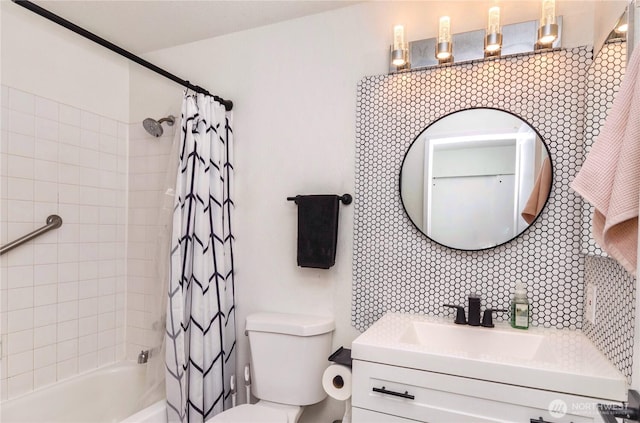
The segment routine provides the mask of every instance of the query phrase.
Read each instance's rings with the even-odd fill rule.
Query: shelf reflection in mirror
[[[428,237],[441,245],[460,250],[482,250],[503,244],[522,234],[535,220],[542,211],[548,199],[552,180],[551,160],[547,147],[535,129],[519,117],[509,112],[488,108],[476,108],[454,112],[435,121],[419,134],[409,148],[403,161],[400,177],[400,193],[404,208],[413,224]]]

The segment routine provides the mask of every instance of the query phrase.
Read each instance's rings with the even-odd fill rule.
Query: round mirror
[[[516,115],[496,109],[478,108],[455,112],[438,119],[417,136],[405,155],[400,174],[400,192],[403,205],[409,217],[416,227],[432,240],[447,247],[463,250],[480,250],[494,247],[512,240],[526,230],[541,212],[547,202],[552,181],[552,168],[547,147],[535,129]]]

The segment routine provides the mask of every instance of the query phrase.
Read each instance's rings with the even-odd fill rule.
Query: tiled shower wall
[[[0,390],[3,400],[124,357],[124,343],[126,252],[127,125],[117,121],[3,85],[1,94],[2,128],[0,151],[1,197],[0,243],[4,244],[43,225],[48,214],[59,214],[64,221],[63,226],[1,256],[0,314],[2,341],[2,367],[0,371]]]
[[[160,282],[167,279],[162,277],[163,264],[158,262],[157,257],[169,257],[168,251],[159,251],[158,248],[168,248],[169,242],[167,238],[169,231],[165,224],[167,216],[171,215],[173,197],[166,195],[166,186],[172,186],[176,183],[168,174],[171,148],[177,124],[171,127],[163,123],[164,134],[157,139],[145,132],[141,122],[130,124],[129,173],[128,247],[127,322],[127,358],[134,359],[140,350],[158,346],[158,337],[164,335],[164,304],[159,301],[167,291]]]

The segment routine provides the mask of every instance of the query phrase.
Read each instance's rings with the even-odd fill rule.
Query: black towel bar
[[[353,199],[351,195],[349,194],[345,194],[341,196],[338,196],[338,198],[344,205],[348,205],[351,204]],[[287,197],[287,201],[293,201],[295,202],[298,198],[300,196],[296,196],[294,197]]]

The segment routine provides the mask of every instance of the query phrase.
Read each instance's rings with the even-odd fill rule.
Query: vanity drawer
[[[362,361],[353,360],[353,386],[352,398],[353,406],[360,408],[428,423],[452,422],[463,423],[512,423],[516,422],[529,423],[531,419],[543,418],[545,422],[562,423],[584,423],[603,422],[597,411],[596,404],[610,402],[564,394],[449,375]],[[565,415],[560,417],[550,415],[549,408],[552,403],[566,405],[567,411]],[[352,423],[369,423],[366,419],[354,419]]]

